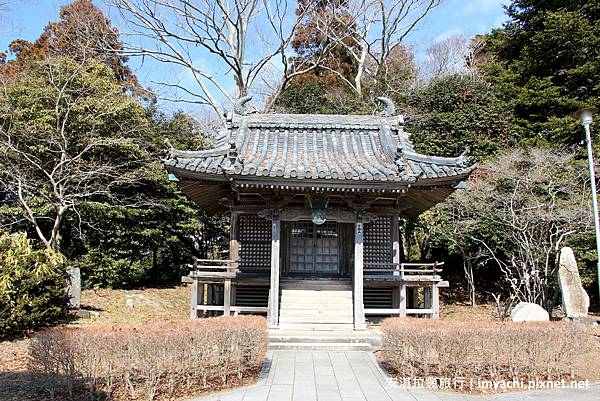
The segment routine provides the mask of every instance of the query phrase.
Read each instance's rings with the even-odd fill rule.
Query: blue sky
[[[432,12],[421,24],[418,29],[408,39],[408,44],[412,46],[416,54],[417,61],[424,56],[425,49],[432,43],[460,33],[471,35],[488,32],[495,27],[500,27],[505,20],[502,4],[508,0],[446,0],[443,4]],[[15,0],[15,4],[0,16],[0,49],[6,49],[9,43],[16,38],[20,38],[32,41],[38,37],[47,23],[58,18],[58,12],[61,5],[69,3],[69,0]],[[152,86],[152,79],[160,67],[160,75],[165,76],[165,68],[152,63],[147,63],[141,66],[138,62],[132,61],[131,65],[143,83]],[[96,1],[110,16],[114,15],[115,11],[107,10],[102,1]]]

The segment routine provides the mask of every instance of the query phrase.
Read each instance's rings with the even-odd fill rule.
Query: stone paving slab
[[[315,351],[272,350],[267,353],[267,359],[259,380],[255,385],[197,398],[189,401],[585,401],[600,400],[600,387],[594,386],[588,389],[573,390],[569,389],[521,392],[479,396],[423,390],[393,388],[387,384],[389,377],[376,361],[372,353],[356,351],[339,352]]]

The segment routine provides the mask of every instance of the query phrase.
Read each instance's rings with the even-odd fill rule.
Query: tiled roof
[[[403,130],[402,116],[330,115],[248,114],[230,116],[226,129],[218,139],[214,149],[199,151],[183,151],[171,149],[168,157],[164,162],[171,172],[184,172],[206,178],[223,177],[263,179],[268,177],[308,181],[319,180],[331,180],[346,182],[381,182],[410,183],[429,179],[437,181],[454,181],[466,176],[472,171],[466,153],[456,158],[426,156],[415,152],[408,133]]]

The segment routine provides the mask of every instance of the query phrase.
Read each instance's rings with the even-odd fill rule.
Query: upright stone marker
[[[573,251],[570,247],[563,247],[560,252],[559,269],[558,275],[562,298],[562,303],[563,309],[567,317],[572,318],[576,318],[587,317],[590,303],[589,297],[582,286],[577,264]]]
[[[67,288],[67,294],[69,298],[69,306],[74,309],[80,309],[81,291],[81,282],[80,269],[76,268],[68,267],[67,270],[68,283]]]

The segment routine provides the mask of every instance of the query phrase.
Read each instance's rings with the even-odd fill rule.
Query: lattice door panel
[[[380,264],[389,264],[393,262],[393,252],[392,217],[383,216],[375,220],[364,225],[364,262],[367,267],[375,267]]]
[[[241,214],[239,220],[240,264],[240,269],[248,271],[259,271],[270,270],[271,258],[271,238],[272,234],[270,221],[253,214]]]
[[[338,236],[337,223],[327,223],[318,226],[311,222],[294,222],[291,227],[290,250],[290,264],[289,269],[290,273],[325,273],[336,274],[339,270],[339,241]]]
[[[314,256],[313,252],[314,248],[314,224],[311,222],[297,222],[292,223],[290,245],[290,272],[297,273],[309,273],[313,271],[313,262]]]
[[[337,273],[339,268],[339,244],[337,227],[337,223],[326,223],[315,228],[315,264],[314,268],[315,272],[332,273]]]

